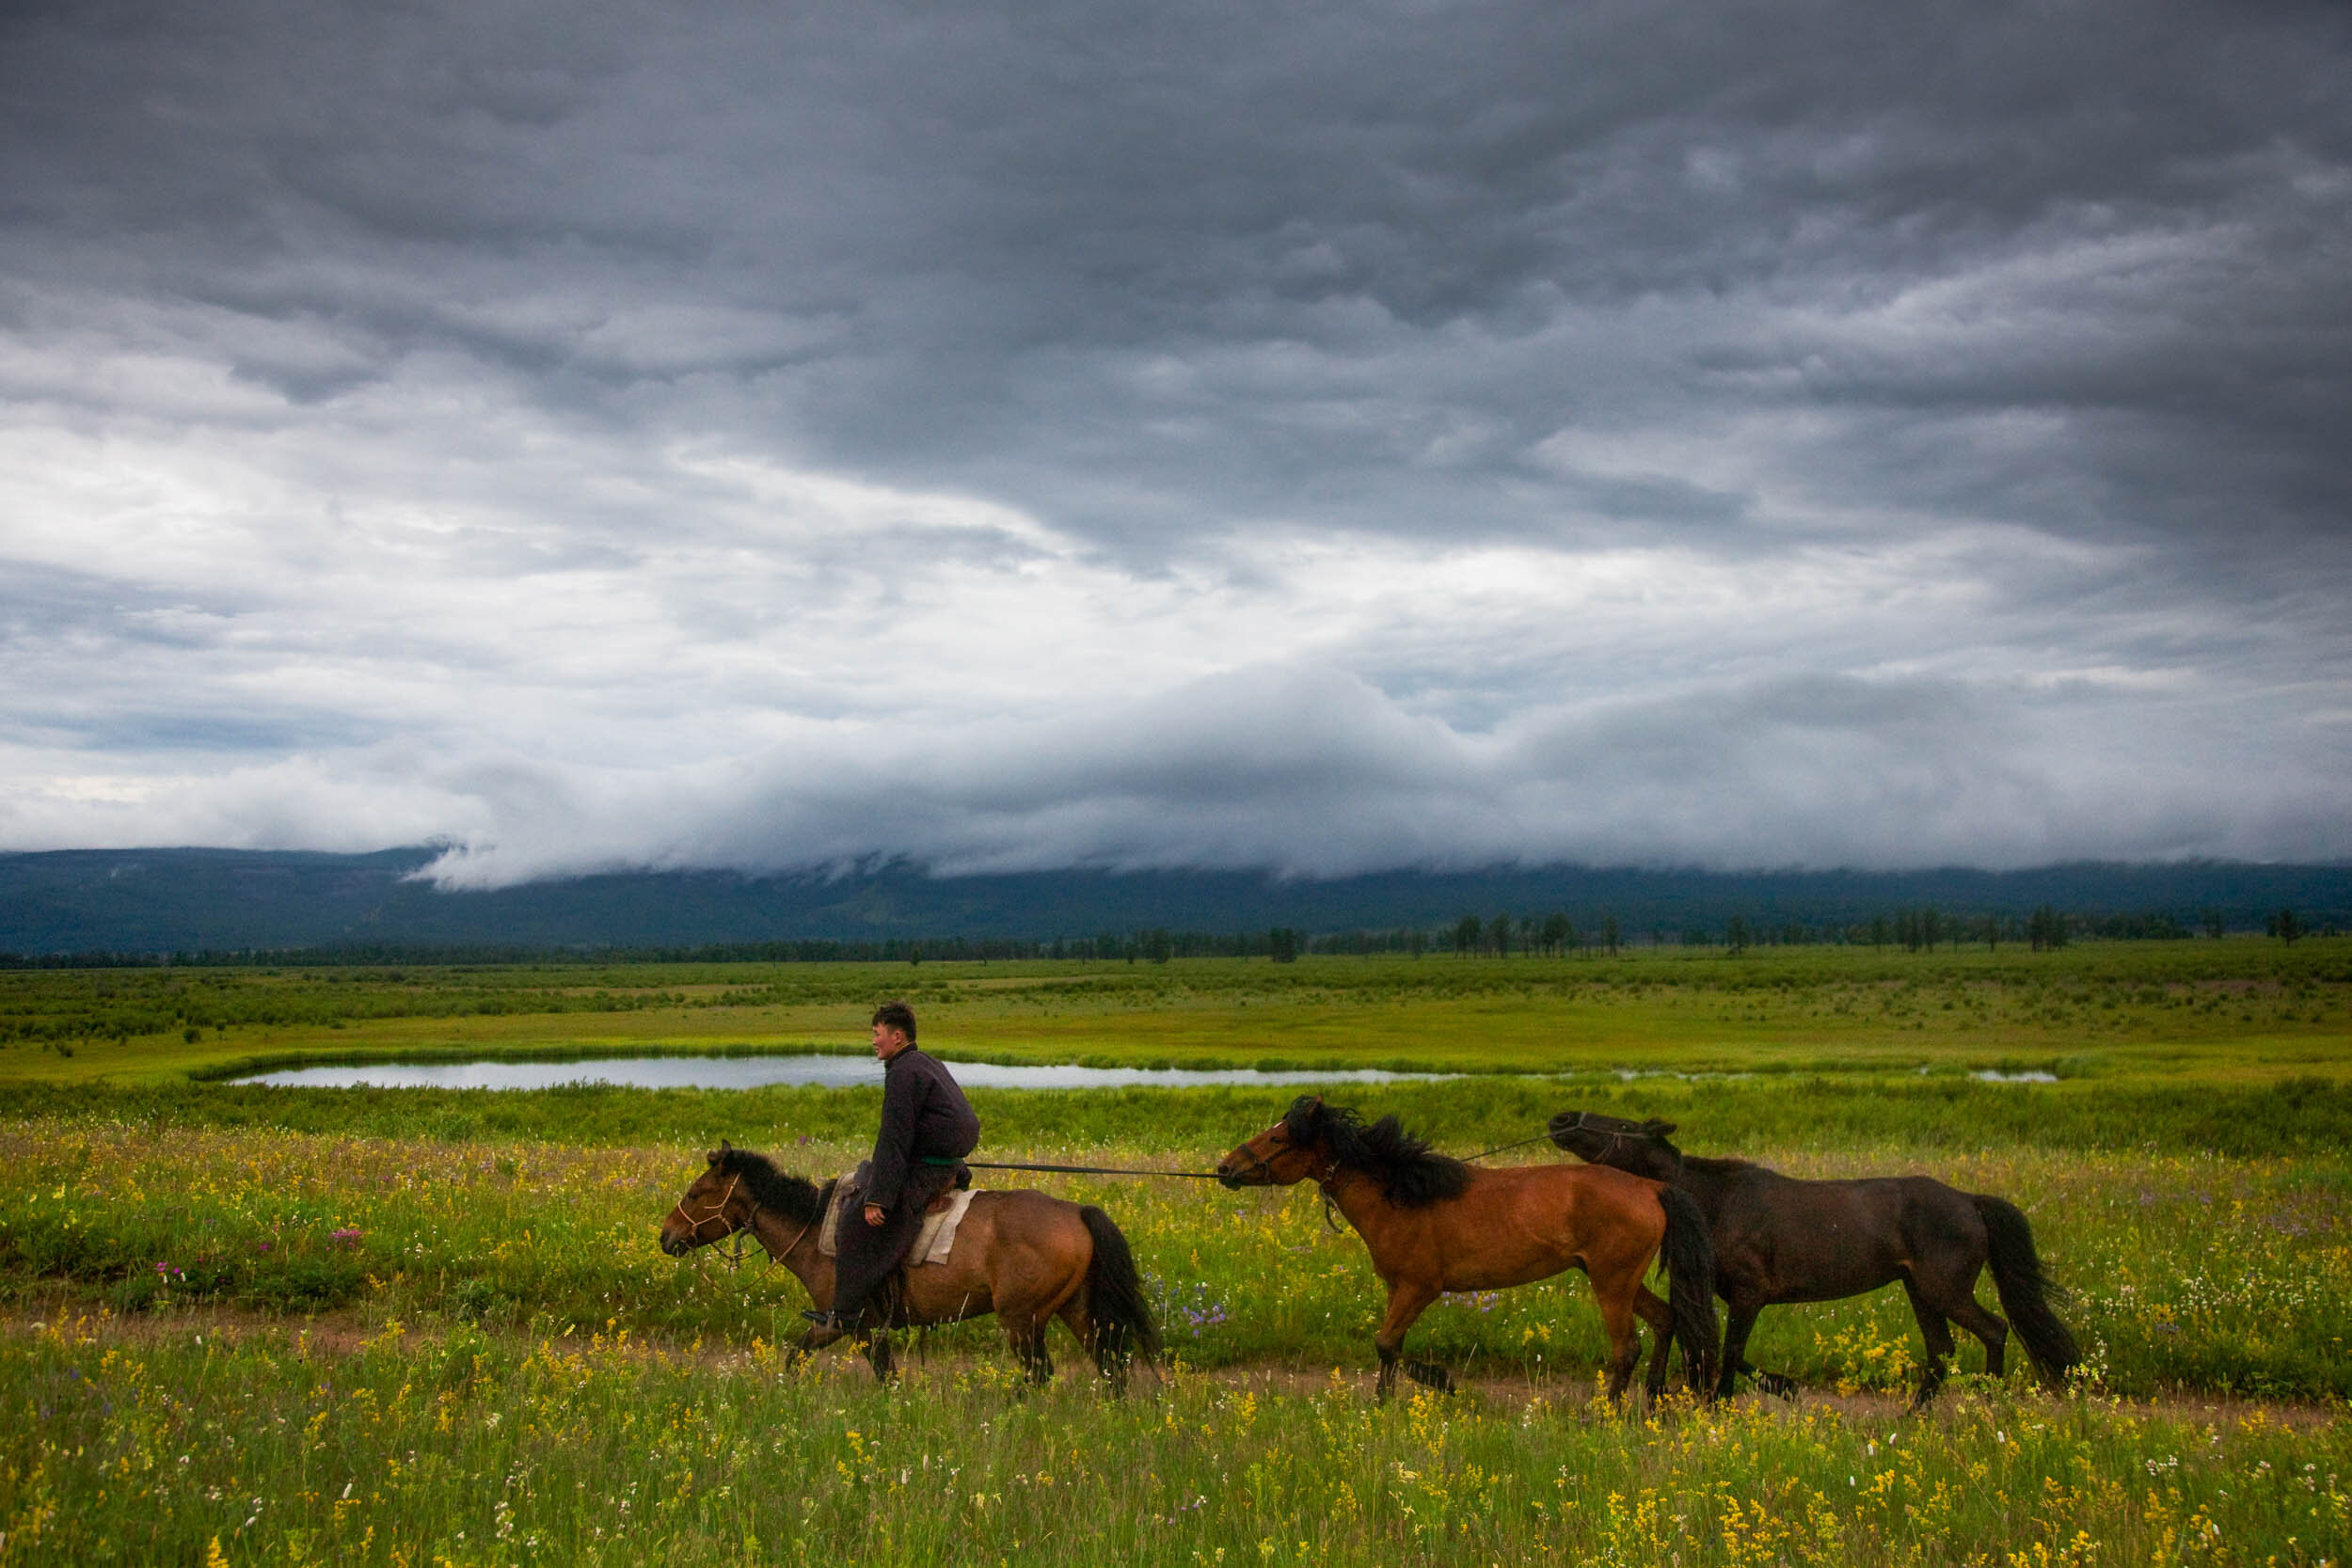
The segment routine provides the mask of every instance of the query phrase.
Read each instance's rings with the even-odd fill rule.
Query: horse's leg
[[[1653,1402],[1661,1395],[1667,1379],[1669,1353],[1671,1349],[1673,1322],[1671,1309],[1667,1303],[1644,1285],[1637,1288],[1633,1305],[1636,1313],[1652,1332],[1653,1347],[1645,1376],[1645,1394]]]
[[[1593,1276],[1597,1301],[1613,1351],[1606,1394],[1612,1404],[1619,1403],[1641,1356],[1635,1328],[1635,1291],[1642,1289],[1639,1265],[1605,1282],[1598,1275]]]
[[[2004,1374],[2005,1347],[2010,1328],[2004,1320],[1981,1306],[1969,1291],[1937,1301],[1938,1308],[1980,1340],[1985,1350],[1987,1373],[1997,1379]]]
[[[1383,1402],[1392,1395],[1400,1350],[1409,1327],[1436,1298],[1439,1291],[1416,1280],[1391,1284],[1383,1322],[1375,1338],[1380,1364],[1375,1395]],[[1442,1368],[1433,1364],[1410,1363],[1406,1370],[1417,1380],[1451,1392],[1451,1379]]]
[[[993,1281],[998,1317],[1016,1362],[1031,1385],[1042,1385],[1051,1378],[1051,1363],[1045,1349],[1045,1333],[1052,1320],[1054,1307],[1042,1301],[1031,1282],[1001,1276]]]
[[[1782,1373],[1761,1370],[1743,1359],[1740,1370],[1751,1377],[1760,1391],[1786,1401],[1793,1401],[1800,1386],[1795,1379]]]
[[[1757,1371],[1745,1361],[1745,1344],[1760,1313],[1759,1306],[1741,1300],[1729,1303],[1725,1334],[1722,1354],[1717,1393],[1719,1398],[1729,1398],[1733,1394],[1739,1374],[1745,1370],[1754,1376],[1760,1389],[1788,1398],[1794,1386],[1777,1374]]]
[[[1076,1309],[1083,1320],[1086,1275],[1085,1254],[1081,1252],[1067,1275],[1059,1278],[1001,1275],[993,1281],[998,1315],[1004,1323],[1011,1348],[1033,1385],[1041,1386],[1050,1383],[1054,1371],[1046,1337],[1054,1320]],[[1090,1342],[1082,1334],[1081,1344]]]
[[[1926,1360],[1919,1387],[1908,1411],[1916,1414],[1932,1399],[1946,1378],[1948,1359],[1953,1354],[1954,1346],[1948,1324],[1942,1311],[1930,1304],[1915,1281],[1906,1275],[1903,1282],[1921,1332],[1925,1347]]]
[[[890,1338],[886,1330],[877,1329],[866,1342],[866,1354],[879,1383],[888,1385],[895,1377],[895,1359]]]
[[[1096,1327],[1082,1299],[1073,1298],[1063,1306],[1057,1315],[1080,1346],[1089,1354],[1094,1354],[1096,1345]],[[1098,1355],[1098,1362],[1114,1396],[1123,1396],[1127,1386],[1127,1368],[1115,1358],[1106,1363]]]
[[[1017,1311],[1011,1315],[1001,1313],[1010,1349],[1030,1384],[1041,1386],[1050,1382],[1054,1370],[1046,1343],[1046,1333],[1051,1322],[1049,1317]]]

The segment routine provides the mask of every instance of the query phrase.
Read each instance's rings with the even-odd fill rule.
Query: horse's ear
[[[1645,1135],[1659,1138],[1662,1138],[1676,1132],[1677,1124],[1651,1117],[1641,1125],[1638,1131]]]

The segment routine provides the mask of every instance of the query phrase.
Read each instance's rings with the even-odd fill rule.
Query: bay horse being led
[[[1922,1176],[1849,1180],[1799,1180],[1744,1161],[1684,1156],[1667,1138],[1675,1124],[1564,1111],[1547,1124],[1553,1143],[1591,1163],[1673,1184],[1692,1196],[1708,1219],[1715,1256],[1715,1283],[1729,1309],[1717,1393],[1728,1396],[1739,1374],[1747,1370],[1767,1392],[1792,1395],[1794,1383],[1746,1364],[1745,1342],[1764,1306],[1840,1299],[1902,1282],[1923,1336],[1928,1359],[1911,1409],[1924,1406],[1943,1382],[1954,1346],[1948,1322],[1957,1322],[1983,1342],[1988,1373],[2002,1376],[2006,1338],[2013,1325],[2035,1366],[2055,1387],[2080,1357],[2075,1340],[2049,1304],[2054,1290],[2042,1266],[2026,1215],[2001,1197],[1966,1194]],[[1988,1264],[2009,1323],[1976,1302],[1975,1283]]]
[[[1634,1320],[1647,1322],[1657,1341],[1645,1386],[1653,1398],[1664,1388],[1668,1339],[1680,1344],[1693,1389],[1708,1394],[1714,1385],[1715,1323],[1709,1243],[1704,1217],[1688,1196],[1663,1184],[1593,1166],[1542,1165],[1486,1169],[1435,1152],[1390,1116],[1366,1128],[1355,1113],[1303,1095],[1280,1120],[1224,1157],[1216,1176],[1229,1188],[1314,1180],[1363,1239],[1389,1299],[1374,1342],[1379,1357],[1378,1396],[1391,1396],[1406,1333],[1439,1294],[1528,1284],[1578,1267],[1588,1275],[1612,1347],[1608,1396],[1619,1400],[1641,1355]],[[1407,1376],[1439,1389],[1452,1389],[1450,1374],[1433,1363],[1403,1362]],[[1662,1251],[1670,1296],[1661,1302],[1642,1281]]]
[[[1104,1212],[1028,1190],[974,1191],[946,1259],[902,1269],[879,1328],[927,1326],[993,1313],[1002,1320],[1012,1349],[1034,1381],[1043,1384],[1053,1373],[1045,1335],[1055,1318],[1065,1323],[1115,1390],[1123,1390],[1131,1360],[1156,1361],[1162,1345],[1126,1240]],[[722,1144],[661,1225],[660,1245],[670,1257],[686,1258],[697,1247],[746,1231],[799,1278],[818,1308],[831,1307],[835,1262],[819,1250],[819,1229],[834,1188],[782,1172],[765,1156]],[[892,1376],[892,1355],[886,1332],[866,1338],[866,1353],[879,1379]],[[794,1346],[798,1354],[841,1338],[839,1330],[811,1329]]]

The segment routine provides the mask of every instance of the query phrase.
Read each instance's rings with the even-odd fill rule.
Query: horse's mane
[[[1367,1128],[1353,1110],[1326,1104],[1316,1096],[1303,1096],[1294,1103],[1283,1119],[1287,1133],[1295,1143],[1321,1141],[1341,1166],[1365,1172],[1381,1181],[1384,1197],[1398,1208],[1414,1209],[1460,1196],[1468,1185],[1472,1172],[1463,1161],[1434,1151],[1425,1140],[1405,1131],[1395,1116],[1388,1116]]]
[[[824,1192],[818,1185],[803,1178],[781,1172],[769,1158],[751,1150],[730,1148],[722,1150],[715,1168],[727,1175],[739,1178],[756,1203],[763,1208],[779,1212],[797,1223],[813,1224],[823,1216]]]
[[[1648,1125],[1621,1133],[1624,1137],[1645,1139],[1675,1158],[1684,1171],[1707,1175],[1731,1175],[1741,1171],[1757,1168],[1753,1162],[1734,1158],[1695,1156],[1684,1152],[1668,1138],[1667,1132],[1672,1131],[1671,1125],[1653,1120]]]

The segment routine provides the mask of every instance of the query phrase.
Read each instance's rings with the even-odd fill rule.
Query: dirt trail
[[[124,1317],[68,1297],[14,1302],[0,1311],[0,1334],[23,1337],[63,1322],[102,1339],[134,1345],[184,1342],[201,1337],[236,1344],[276,1345],[285,1353],[345,1357],[383,1332],[383,1324],[352,1310],[298,1318],[212,1304]],[[2227,1394],[2187,1390],[2114,1402],[2119,1415],[2210,1425],[2243,1421],[2256,1413],[2291,1429],[2312,1430],[2347,1419],[2344,1407],[2314,1402],[2249,1399]],[[1455,1372],[1458,1396],[1485,1408],[1523,1408],[1539,1399],[1563,1411],[1581,1410],[1593,1401],[1590,1378],[1542,1378]],[[1179,1371],[1181,1378],[1293,1398],[1323,1393],[1334,1387],[1334,1370],[1268,1360]],[[1764,1409],[1833,1411],[1852,1419],[1896,1419],[1906,1402],[1897,1396],[1805,1389],[1791,1402],[1743,1393],[1741,1400]],[[926,1353],[917,1338],[901,1340],[900,1374],[911,1386],[953,1379],[982,1363],[1005,1365],[1003,1358],[963,1352]],[[733,1345],[702,1345],[630,1339],[624,1353],[676,1360],[691,1357],[715,1371],[750,1372],[754,1364],[747,1351]],[[872,1379],[864,1360],[843,1346],[820,1352],[793,1375],[860,1385]],[[1368,1364],[1337,1369],[1337,1385],[1370,1400],[1375,1378]],[[1062,1377],[1085,1373],[1087,1365],[1068,1339],[1056,1340],[1056,1358]],[[410,1342],[421,1349],[437,1343],[449,1331],[446,1323],[408,1324]],[[1937,1408],[1949,1411],[1965,1386],[1956,1383]],[[1139,1375],[1139,1386],[1151,1386],[1149,1372]],[[502,1336],[521,1341],[525,1336],[506,1330]]]

